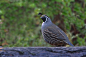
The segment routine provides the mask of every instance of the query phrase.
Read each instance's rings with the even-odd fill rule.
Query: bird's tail
[[[73,47],[75,46],[70,42],[68,42],[69,45]]]

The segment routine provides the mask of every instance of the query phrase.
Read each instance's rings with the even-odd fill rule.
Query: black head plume
[[[44,15],[42,13],[38,13],[38,15]]]

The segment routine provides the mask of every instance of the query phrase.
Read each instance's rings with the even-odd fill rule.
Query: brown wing
[[[51,27],[48,27],[45,31],[44,29],[44,33],[50,35],[52,37],[56,38],[60,40],[65,40],[66,39],[64,35],[61,33],[59,29],[55,29]]]
[[[61,32],[58,32],[60,31],[53,29],[55,28],[49,28],[51,27],[47,28],[48,29],[44,30],[43,34],[46,42],[48,42],[48,43],[57,45],[60,44],[66,44],[65,40],[64,42],[65,39],[63,35],[62,36]]]

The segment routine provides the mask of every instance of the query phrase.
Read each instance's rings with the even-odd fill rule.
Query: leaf
[[[56,2],[62,2],[64,0],[56,0]]]
[[[35,3],[31,3],[29,6],[32,8],[35,8],[36,7]]]

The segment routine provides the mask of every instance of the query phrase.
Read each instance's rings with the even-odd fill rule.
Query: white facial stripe
[[[45,23],[48,19],[48,18],[46,15],[46,20]]]
[[[47,21],[47,17],[46,19],[45,23]]]

